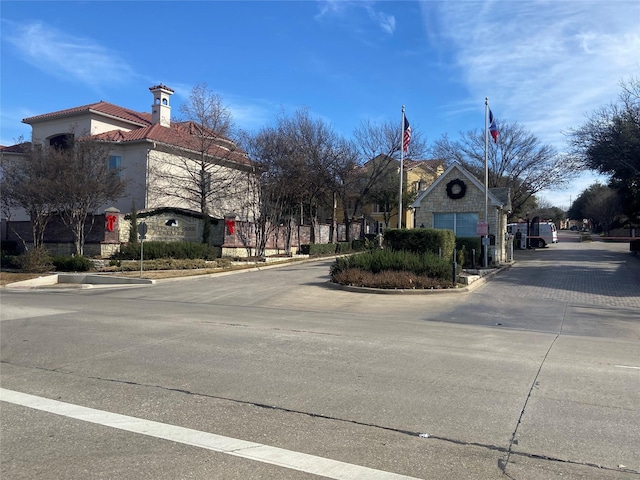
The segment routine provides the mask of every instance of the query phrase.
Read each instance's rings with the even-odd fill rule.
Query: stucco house
[[[411,206],[415,212],[415,222],[418,227],[453,230],[457,237],[480,237],[482,232],[479,224],[487,222],[485,218],[485,185],[455,161],[431,185],[421,192]],[[490,263],[498,264],[507,260],[508,239],[507,234],[507,216],[511,209],[510,193],[508,188],[490,188],[487,193],[488,233],[491,242],[488,248],[488,258]]]
[[[144,210],[167,207],[198,210],[198,205],[179,198],[179,195],[167,195],[171,188],[182,188],[181,183],[185,181],[186,168],[196,169],[195,163],[203,157],[217,168],[210,170],[209,182],[224,181],[224,192],[210,199],[209,214],[220,219],[231,211],[241,216],[247,209],[247,196],[255,166],[245,153],[234,142],[205,129],[194,122],[172,122],[170,100],[173,90],[163,85],[149,87],[153,101],[149,112],[139,112],[103,101],[26,118],[22,121],[32,127],[32,142],[62,147],[73,139],[89,135],[94,139],[106,142],[110,145],[109,167],[119,169],[127,185],[125,194],[116,201],[102,206],[94,214],[103,214],[108,207],[114,207],[122,212],[129,212],[134,202],[136,209]],[[4,158],[19,157],[20,151],[15,147],[4,147],[2,154]],[[12,214],[12,220],[26,220],[18,211]],[[204,137],[208,139],[206,143],[201,142]]]
[[[130,224],[125,218],[135,205],[136,211],[144,215],[150,228],[148,238],[162,240],[170,233],[169,238],[197,241],[202,230],[202,190],[198,190],[200,185],[206,184],[206,209],[213,227],[210,240],[216,244],[226,243],[229,232],[224,230],[225,221],[246,221],[252,218],[260,205],[255,184],[260,173],[255,163],[232,141],[192,121],[172,121],[170,99],[174,91],[163,84],[149,87],[153,100],[149,112],[139,112],[103,101],[26,118],[22,121],[32,127],[31,143],[64,148],[75,140],[86,138],[106,143],[109,147],[108,168],[117,169],[126,186],[125,193],[115,200],[102,205],[93,212],[93,219],[105,224],[104,228],[91,228],[91,235],[87,240],[95,244],[90,252],[105,255],[128,240]],[[26,223],[30,217],[20,209],[3,210],[2,227],[2,240],[29,241],[30,236]],[[46,235],[45,242],[63,253],[69,240],[67,231],[56,227],[54,220]],[[20,161],[26,158],[20,145],[0,148],[2,162]],[[167,211],[184,212],[185,216],[167,228],[163,215]]]

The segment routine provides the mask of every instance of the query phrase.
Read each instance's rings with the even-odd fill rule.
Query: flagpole
[[[404,135],[405,113],[405,107],[406,106],[402,105],[402,120],[401,124],[400,147],[401,154],[400,163],[400,167],[399,176],[400,180],[399,185],[399,195],[398,218],[398,229],[402,229],[402,212],[403,204],[402,200],[403,188],[403,169],[404,147]]]
[[[485,97],[485,183],[485,206],[484,221],[486,224],[486,232],[483,239],[483,267],[488,267],[488,245],[489,241],[488,234],[489,225],[488,212],[488,144],[489,116],[488,97]]]

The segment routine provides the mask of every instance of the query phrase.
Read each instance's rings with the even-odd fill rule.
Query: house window
[[[108,166],[108,170],[110,171],[112,170],[116,170],[118,177],[119,177],[121,178],[122,174],[122,156],[111,155],[110,157],[109,155]]]
[[[477,236],[478,213],[434,213],[434,229],[444,229],[453,230],[457,238],[458,237],[473,237]]]
[[[387,205],[385,209],[385,205],[375,204],[373,206],[373,213],[389,213],[390,211],[390,209],[388,205]]]

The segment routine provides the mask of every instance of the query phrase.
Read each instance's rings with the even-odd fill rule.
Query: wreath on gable
[[[454,179],[447,183],[446,188],[446,192],[448,197],[452,199],[458,199],[463,198],[466,193],[466,184],[462,180],[458,179]]]

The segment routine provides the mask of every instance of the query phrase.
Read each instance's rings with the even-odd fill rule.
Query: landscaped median
[[[394,230],[385,235],[385,249],[371,248],[367,251],[337,258],[330,271],[332,284],[348,290],[382,293],[408,293],[469,291],[470,285],[475,284],[480,280],[506,268],[511,265],[492,268],[467,270],[462,269],[465,261],[465,241],[461,241],[459,249],[455,248],[458,243],[452,231],[421,229],[414,230]]]

